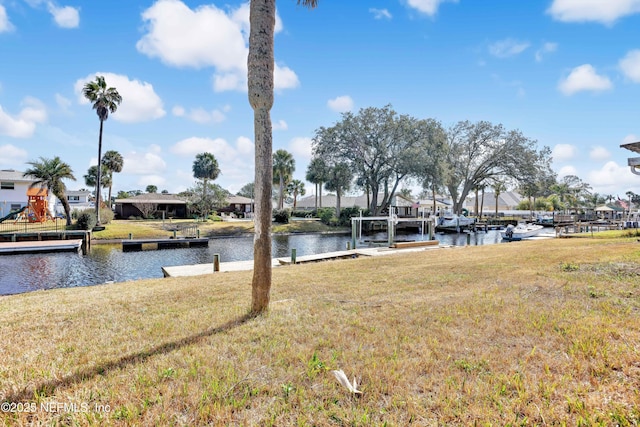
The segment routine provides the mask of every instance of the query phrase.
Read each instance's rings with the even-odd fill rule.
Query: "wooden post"
[[[176,239],[176,230],[173,230],[173,239]]]
[[[356,222],[360,222],[360,224],[362,220],[361,219],[358,221],[352,219],[351,224],[352,222],[352,238],[351,240],[352,246],[355,250],[356,246],[356,241],[357,237],[356,233]]]
[[[129,233],[128,237],[129,235],[129,240],[132,240],[133,239],[133,235],[134,234],[130,233]]]
[[[292,248],[291,251],[291,262],[292,264],[296,264],[296,252],[297,252],[295,248]]]
[[[346,250],[350,250],[351,248],[351,243],[352,242],[348,241],[346,243]]]
[[[471,235],[472,234],[468,233],[466,235],[466,241],[468,247],[470,245]]]
[[[220,254],[215,253],[213,257],[213,271],[215,272],[219,272],[220,270]]]

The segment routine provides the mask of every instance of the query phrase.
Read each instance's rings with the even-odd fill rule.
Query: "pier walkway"
[[[422,246],[406,248],[390,248],[386,247],[366,248],[332,252],[310,255],[296,257],[296,264],[341,259],[356,258],[362,256],[384,256],[402,253],[422,251],[430,249],[449,247],[447,246],[440,246],[436,242],[426,246]],[[176,277],[195,276],[214,273],[214,262],[201,264],[162,267],[163,277]],[[253,260],[245,261],[223,262],[219,263],[219,272],[236,271],[249,271],[253,269]],[[292,265],[291,257],[285,257],[272,259],[272,267],[276,267]]]

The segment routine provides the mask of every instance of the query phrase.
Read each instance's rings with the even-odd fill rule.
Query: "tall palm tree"
[[[202,196],[203,206],[207,206],[206,200],[207,184],[207,180],[214,180],[219,176],[220,172],[216,158],[212,153],[206,152],[197,154],[192,167],[194,177],[203,181],[203,194]]]
[[[314,184],[316,189],[315,202],[315,208],[322,207],[322,185],[326,180],[327,170],[327,166],[325,162],[322,158],[318,157],[314,157],[309,164],[307,170],[306,176],[306,180]]]
[[[41,157],[39,161],[26,162],[32,166],[24,172],[23,176],[28,176],[36,180],[29,187],[44,186],[56,196],[62,204],[65,212],[66,220],[67,225],[71,225],[71,220],[70,207],[66,195],[66,186],[62,180],[67,179],[76,180],[73,174],[71,167],[57,156],[52,159],[48,159]]]
[[[278,149],[273,155],[273,183],[279,185],[278,209],[283,209],[284,205],[284,192],[285,188],[291,181],[293,172],[295,169],[295,161],[292,154],[282,149]]]
[[[303,196],[307,193],[303,182],[299,180],[295,179],[290,182],[287,187],[287,192],[293,196],[293,208],[295,211],[297,204],[297,196]]]
[[[255,314],[262,313],[268,309],[271,284],[271,229],[272,207],[271,203],[272,183],[272,128],[270,112],[273,105],[274,91],[274,35],[276,12],[276,0],[250,0],[250,28],[248,62],[248,100],[254,112],[255,174],[255,191],[254,259],[251,312]],[[298,0],[297,3],[312,8],[317,5],[318,0]]]
[[[108,171],[109,179],[110,179],[108,195],[109,206],[111,207],[112,203],[111,199],[112,195],[113,173],[119,173],[123,170],[124,160],[120,153],[114,150],[106,151],[102,159],[102,164]]]
[[[96,80],[85,84],[83,88],[83,96],[93,103],[93,108],[96,112],[100,121],[98,152],[97,181],[96,187],[98,191],[101,187],[102,165],[102,146],[103,124],[108,118],[109,114],[117,111],[118,105],[122,102],[122,98],[116,89],[112,87],[108,87],[103,76],[96,76]],[[100,212],[101,198],[99,190],[96,196],[96,213],[97,225],[100,225]]]
[[[495,201],[495,215],[497,219],[498,217],[499,203],[499,197],[506,189],[506,187],[504,183],[500,181],[495,181],[492,185],[494,191]]]

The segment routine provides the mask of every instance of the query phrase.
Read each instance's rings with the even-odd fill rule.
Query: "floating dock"
[[[146,239],[126,240],[122,240],[122,248],[123,252],[140,251],[147,249],[152,250],[156,250],[174,248],[206,247],[209,245],[209,238],[188,238],[174,239],[168,238],[170,239]]]
[[[84,241],[77,239],[73,240],[55,240],[33,241],[5,242],[0,243],[0,255],[23,254],[43,253],[52,252],[79,252]]]

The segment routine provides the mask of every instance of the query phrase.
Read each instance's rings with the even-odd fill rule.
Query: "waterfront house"
[[[70,190],[65,192],[71,211],[77,210],[79,211],[87,209],[95,208],[93,197],[91,192],[87,190]],[[54,211],[56,215],[64,214],[64,209],[62,204],[59,199],[55,199]]]
[[[173,218],[186,218],[188,214],[186,201],[173,194],[151,193],[137,195],[133,197],[115,200],[115,212],[118,217],[125,219],[132,217],[142,217]]]
[[[24,177],[23,172],[10,169],[5,170],[0,170],[0,217],[7,216],[10,212],[15,211],[28,204],[28,199],[27,190],[34,180],[28,177]],[[54,216],[53,207],[57,198],[49,192],[48,197],[48,206]]]

